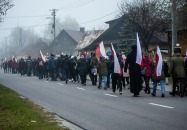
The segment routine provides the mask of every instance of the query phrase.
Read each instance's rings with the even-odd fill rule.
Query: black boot
[[[175,96],[175,93],[173,92],[169,92],[170,95]]]

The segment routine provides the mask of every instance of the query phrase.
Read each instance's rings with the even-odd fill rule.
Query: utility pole
[[[56,33],[55,27],[56,15],[56,11],[59,11],[56,9],[52,9],[49,11],[52,11],[51,15],[53,16],[53,23],[52,27],[53,29],[54,39],[55,41]]]
[[[7,38],[9,37],[5,37],[5,54],[6,58],[8,54],[7,48],[8,50],[7,45],[8,47],[7,42]]]
[[[176,13],[177,15],[176,8],[176,0],[171,0],[172,4],[172,43],[171,52],[172,50],[171,54],[173,55],[174,53],[174,49],[177,43],[177,17]]]
[[[20,27],[19,32],[20,37],[19,41],[20,51],[22,48],[22,37],[21,32],[22,34],[22,29]]]

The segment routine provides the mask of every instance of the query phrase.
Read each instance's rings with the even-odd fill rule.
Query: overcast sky
[[[33,28],[38,34],[42,35],[44,28],[46,28],[47,24],[49,23],[49,19],[46,19],[46,17],[51,17],[51,13],[50,9],[58,9],[57,14],[56,12],[56,17],[61,19],[61,22],[67,16],[71,16],[77,20],[81,27],[85,27],[86,30],[89,30],[95,28],[95,29],[100,28],[107,25],[104,22],[114,19],[119,12],[114,12],[120,9],[116,6],[122,2],[122,0],[13,0],[14,6],[12,9],[8,10],[7,15],[6,15],[3,23],[0,23],[0,42],[1,42],[5,41],[5,37],[9,37],[11,29],[18,26],[23,27],[26,29]],[[27,27],[29,26],[36,26],[34,27]],[[91,22],[92,20],[96,20],[95,21]],[[102,18],[98,20],[97,21],[98,18]]]

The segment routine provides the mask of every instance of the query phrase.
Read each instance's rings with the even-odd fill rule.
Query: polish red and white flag
[[[103,42],[103,40],[98,46],[96,49],[96,55],[99,60],[101,56],[106,56],[106,54]]]
[[[40,55],[43,61],[45,62],[46,60],[44,56],[43,55],[42,51],[40,49]]]
[[[163,61],[162,58],[161,52],[159,47],[157,45],[156,59],[156,76],[161,76],[162,68]]]
[[[137,32],[137,52],[136,59],[136,63],[139,64],[141,69],[145,68],[144,67],[144,64],[142,58],[142,53],[140,43],[139,37]]]
[[[120,66],[119,61],[114,48],[112,43],[111,42],[112,54],[114,58],[114,73],[121,74],[122,72]]]
[[[140,43],[139,37],[137,32],[137,52],[136,59],[136,63],[140,65],[142,64],[142,53]]]

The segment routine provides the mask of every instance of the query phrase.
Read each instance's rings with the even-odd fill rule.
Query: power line
[[[46,17],[50,15],[38,15],[36,16],[17,16],[5,17],[1,17],[4,18],[27,18],[40,17]]]
[[[42,24],[44,25],[39,25],[27,26],[23,26],[19,28],[26,28],[29,27],[27,28],[32,27],[37,27],[42,26],[51,25],[53,24]],[[18,28],[16,27],[12,28],[0,28],[0,30],[8,30]]]
[[[111,15],[119,11],[120,10],[117,10],[113,12],[98,18],[85,22],[84,22],[80,24],[85,24],[93,22],[101,19]],[[56,21],[59,25],[63,27],[61,23],[56,20]]]
[[[85,24],[93,22],[106,17],[115,13],[119,11],[118,9],[117,11],[115,11],[106,15],[102,16],[103,17],[96,18],[96,19],[85,22],[84,22],[80,24]]]
[[[78,5],[75,3],[71,4],[74,6],[71,7],[61,8],[61,10],[67,10],[73,8],[73,9],[78,8],[91,3],[95,1],[96,0],[90,0],[87,2],[85,2]],[[78,1],[80,0],[76,1],[76,2],[80,2]]]
[[[98,18],[85,22],[84,22],[80,24],[85,24],[93,22],[106,17],[115,13],[119,11],[118,9],[117,11],[115,11],[113,12]],[[24,26],[21,28],[32,27],[44,26],[49,25],[54,25],[52,24],[43,24],[41,25],[26,26]],[[7,30],[17,28],[15,27],[13,28],[0,28],[0,30]],[[58,24],[59,23],[59,25],[63,26],[60,24],[62,23],[57,22],[59,21],[55,20]]]

